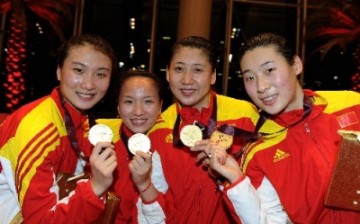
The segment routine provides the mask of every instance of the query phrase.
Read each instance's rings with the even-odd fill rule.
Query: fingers
[[[220,169],[223,169],[223,167],[225,164],[227,159],[227,155],[226,151],[225,151],[220,147],[213,146],[211,152],[211,156],[209,160],[209,166],[217,171]]]
[[[195,143],[194,147],[191,147],[190,150],[193,151],[204,151],[208,150],[209,152],[211,145],[211,144],[209,140],[210,139],[203,139],[205,140],[200,140],[196,142]]]
[[[207,153],[205,152],[201,152],[199,153],[198,153],[196,162],[197,161],[198,162],[208,160],[209,162],[209,157]]]
[[[92,169],[95,169],[100,173],[105,176],[110,176],[115,169],[117,165],[117,162],[116,153],[114,149],[114,145],[110,143],[106,142],[101,142],[96,144],[90,157],[90,162]]]
[[[140,152],[136,152],[136,154],[132,159],[129,164],[129,168],[132,175],[132,179],[137,186],[139,186],[151,179],[150,178],[151,174],[150,175],[152,164],[152,155],[149,153]]]
[[[90,163],[92,176],[91,181],[92,188],[95,194],[99,196],[112,184],[113,180],[113,173],[117,166],[117,162],[116,153],[114,147],[111,143],[101,142],[102,143],[97,143],[92,152],[90,156]]]
[[[135,154],[129,164],[129,168],[134,172],[138,172],[143,173],[149,172],[150,169],[152,164],[152,155],[149,153],[142,152],[137,150],[136,155]]]
[[[152,156],[151,152],[148,152],[136,151],[136,155],[135,156],[143,158],[143,160],[147,161],[147,162],[151,160]]]
[[[109,148],[114,149],[114,145],[112,143],[108,142],[101,142],[97,143],[94,147],[94,150],[93,148],[92,154],[99,154],[104,150],[102,149]]]

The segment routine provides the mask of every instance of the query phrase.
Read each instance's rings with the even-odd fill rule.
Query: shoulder
[[[360,106],[360,94],[356,92],[352,91],[316,91],[314,97],[315,101],[315,105],[318,105],[323,103],[327,105],[325,111],[326,112],[330,113],[343,110],[348,108]]]
[[[51,97],[43,97],[43,98],[36,100],[21,107],[10,115],[7,118],[4,122],[0,127],[2,132],[4,128],[8,131],[12,130],[18,132],[22,130],[25,132],[29,132],[30,130],[39,129],[43,128],[51,123],[56,124],[54,123],[63,124],[63,119],[61,118],[59,110],[56,104]]]
[[[217,94],[217,100],[218,108],[222,110],[225,110],[232,109],[228,112],[232,111],[236,113],[238,111],[247,111],[253,113],[253,112],[257,113],[257,110],[255,106],[251,102],[244,100],[237,99],[230,97],[222,95]]]
[[[119,132],[122,122],[122,120],[118,118],[115,118],[111,119],[98,119],[97,118],[96,123],[101,124],[107,125],[112,130],[113,134],[113,142],[117,142],[120,138],[120,132]]]
[[[237,99],[222,95],[218,94],[217,95],[217,101],[218,113],[220,120],[223,116],[225,118],[223,119],[230,118],[241,118],[239,117],[249,118],[255,122],[258,118],[258,111],[256,107],[251,102],[243,100]]]
[[[46,97],[28,104],[20,108],[8,117],[0,127],[0,134],[2,137],[0,141],[0,147],[4,150],[14,155],[19,154],[22,150],[26,150],[28,152],[35,152],[40,145],[44,146],[43,154],[37,158],[42,157],[47,154],[49,150],[51,150],[58,144],[61,137],[66,135],[66,130],[64,126],[64,121],[57,105],[50,97]]]
[[[175,103],[171,105],[163,111],[161,115],[162,119],[169,121],[170,120],[176,120],[177,114],[176,104]]]
[[[176,107],[176,104],[172,104],[166,109],[162,112],[159,118],[151,130],[152,131],[160,129],[172,129],[172,128],[174,125],[178,115]]]

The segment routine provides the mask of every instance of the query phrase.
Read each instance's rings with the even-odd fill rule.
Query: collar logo
[[[168,143],[173,143],[173,135],[172,134],[168,134],[165,138],[165,142]]]
[[[284,159],[285,159],[290,156],[290,154],[279,149],[277,149],[273,158],[273,162],[278,162]]]

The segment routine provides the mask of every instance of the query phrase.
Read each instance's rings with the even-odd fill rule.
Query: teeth
[[[181,91],[189,93],[189,92],[193,92],[195,90],[189,89],[182,89]]]
[[[93,95],[91,94],[87,94],[79,93],[80,97],[87,98],[89,98]]]
[[[270,101],[274,99],[276,97],[274,95],[263,99],[262,100],[266,102],[266,101]]]
[[[142,124],[146,122],[146,120],[144,119],[139,119],[135,120],[133,120],[131,121],[135,124]]]

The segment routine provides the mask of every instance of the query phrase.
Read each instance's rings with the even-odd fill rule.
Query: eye
[[[250,75],[246,75],[245,77],[244,75],[244,80],[247,82],[255,79],[255,77]]]
[[[83,69],[81,68],[73,68],[73,71],[77,74],[82,74],[83,73]]]
[[[145,100],[145,104],[153,104],[154,102],[154,101],[150,99],[146,99],[148,100]]]
[[[243,78],[245,82],[247,82],[255,79],[255,75],[254,75],[249,72],[245,72],[247,73],[243,74]]]
[[[203,71],[203,69],[201,68],[195,68],[194,71],[196,73],[202,73]]]
[[[108,74],[106,73],[98,72],[100,73],[96,73],[96,76],[100,78],[103,78],[108,76]]]
[[[268,68],[266,71],[267,74],[271,73],[277,69],[273,68]]]
[[[123,102],[124,104],[128,104],[129,105],[133,103],[133,101],[129,99],[124,99]]]
[[[175,66],[174,69],[175,72],[179,73],[183,71],[184,70],[183,67],[179,66]]]

